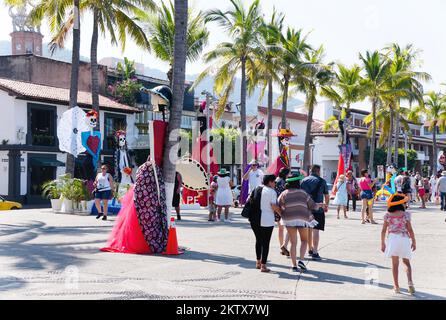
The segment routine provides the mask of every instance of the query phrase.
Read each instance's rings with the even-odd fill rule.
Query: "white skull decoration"
[[[93,110],[87,112],[86,118],[87,124],[91,129],[94,129],[95,128],[97,124],[97,120],[98,116],[97,112]]]
[[[122,130],[118,130],[116,133],[116,137],[118,144],[119,147],[122,148],[126,146],[126,132]]]

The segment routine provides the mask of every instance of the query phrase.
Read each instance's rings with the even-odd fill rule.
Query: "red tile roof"
[[[306,121],[308,120],[308,116],[306,114],[288,111],[286,113],[286,118],[289,119]],[[281,117],[282,115],[282,110],[273,108],[272,113],[273,116],[276,116]],[[260,113],[267,114],[267,109],[266,107],[258,106],[258,110]]]
[[[0,78],[0,89],[7,91],[11,94],[20,98],[26,99],[65,104],[69,104],[69,89],[55,87],[31,83],[22,81]],[[99,104],[101,109],[106,109],[112,111],[117,111],[125,113],[133,113],[141,111],[137,108],[122,104],[102,95],[99,95]],[[91,106],[92,104],[91,92],[82,91],[78,91],[78,106]]]

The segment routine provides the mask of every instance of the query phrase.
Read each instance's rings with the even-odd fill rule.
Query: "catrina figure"
[[[91,111],[87,112],[86,117],[87,124],[90,128],[90,131],[82,132],[81,134],[82,144],[86,149],[88,153],[92,156],[92,161],[94,169],[96,170],[100,152],[101,150],[101,133],[98,131],[94,131],[98,121],[98,113],[92,109]]]
[[[278,137],[279,150],[279,154],[275,161],[269,166],[267,171],[277,176],[282,168],[290,168],[289,150],[290,142],[290,138],[296,135],[289,129],[280,129],[278,133],[272,136]]]
[[[114,177],[115,181],[121,184],[130,184],[134,183],[133,172],[135,166],[133,160],[133,153],[128,148],[126,136],[126,132],[123,130],[118,130],[115,134],[116,141],[117,145],[114,155],[115,171],[115,175]]]

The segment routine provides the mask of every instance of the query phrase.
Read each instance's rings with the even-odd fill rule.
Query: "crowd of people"
[[[279,241],[281,253],[290,257],[293,272],[307,272],[307,267],[304,262],[306,253],[314,260],[321,260],[318,250],[321,231],[325,230],[325,215],[328,210],[330,195],[326,181],[320,175],[320,166],[312,165],[310,175],[306,176],[300,172],[293,172],[286,168],[282,169],[278,176],[267,174],[263,175],[262,182],[258,186],[250,185],[250,193],[247,205],[249,209],[249,221],[255,237],[256,268],[263,272],[271,272],[267,266],[270,244],[275,224],[279,226]],[[413,252],[416,248],[415,234],[411,224],[411,215],[406,211],[411,202],[420,201],[424,208],[427,201],[434,201],[440,197],[442,210],[446,210],[446,171],[442,173],[440,178],[424,179],[420,175],[402,171],[395,180],[396,192],[390,196],[387,202],[388,211],[385,215],[381,235],[381,249],[386,257],[391,259],[395,293],[400,293],[398,274],[400,260],[405,265],[408,282],[408,290],[411,295],[416,291],[412,279],[412,269],[410,261]],[[339,176],[332,192],[335,196],[333,202],[337,209],[337,218],[340,219],[341,210],[345,219],[348,219],[349,203],[352,202],[352,210],[356,212],[356,201],[360,199],[362,203],[362,223],[377,224],[373,216],[373,206],[378,180],[371,177],[365,168],[361,173],[361,179],[355,178],[351,170]],[[412,175],[415,179],[414,190],[409,187]],[[300,246],[298,251],[298,239],[300,239]]]

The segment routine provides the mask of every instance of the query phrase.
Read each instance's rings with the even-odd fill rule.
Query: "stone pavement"
[[[184,211],[182,221],[176,222],[180,245],[188,250],[182,255],[178,256],[117,254],[100,252],[99,248],[104,246],[113,225],[114,216],[108,221],[96,220],[94,216],[81,216],[54,214],[48,209],[9,211],[0,211],[0,299],[366,299],[446,299],[446,232],[445,214],[437,208],[413,209],[413,222],[418,248],[413,259],[414,279],[417,292],[413,298],[407,294],[407,283],[403,269],[400,270],[400,285],[404,293],[398,296],[392,293],[392,280],[389,260],[380,252],[380,235],[382,224],[383,206],[378,204],[376,216],[379,225],[360,225],[360,213],[350,213],[350,220],[337,220],[335,212],[332,208],[327,216],[326,231],[322,233],[320,253],[323,259],[319,262],[308,261],[309,272],[302,274],[291,273],[289,259],[280,255],[276,228],[272,238],[269,267],[275,272],[268,274],[260,273],[255,267],[254,237],[246,220],[240,216],[240,209],[233,209],[233,223],[209,223],[206,210]]]

